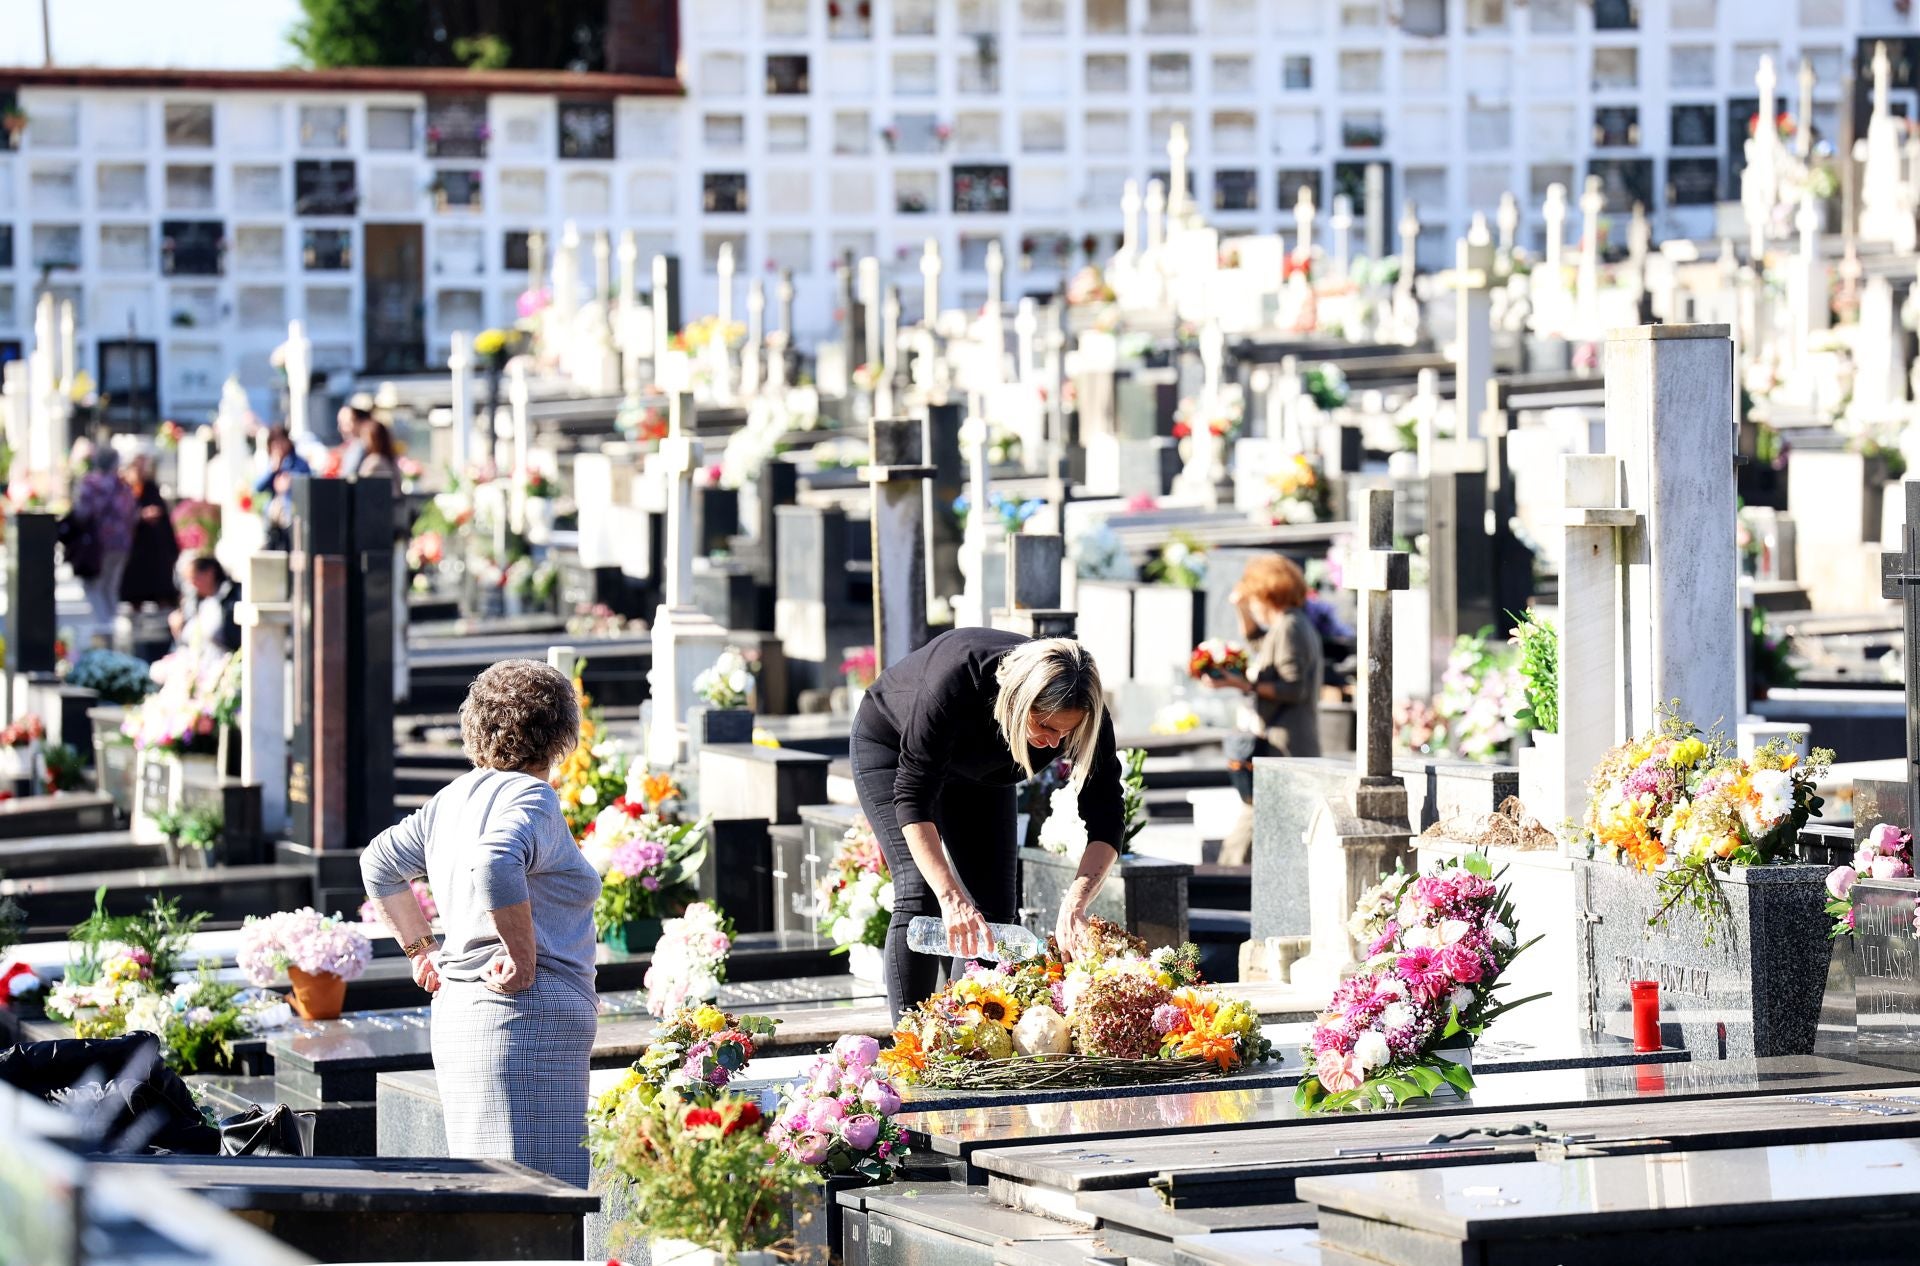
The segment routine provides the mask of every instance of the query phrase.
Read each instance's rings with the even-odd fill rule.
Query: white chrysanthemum
[[[1515,934],[1513,929],[1504,923],[1495,923],[1490,928],[1489,935],[1496,944],[1503,947],[1509,947],[1515,944]]]
[[[1456,1011],[1464,1013],[1471,1005],[1474,999],[1474,992],[1466,986],[1458,986],[1452,992],[1450,996],[1451,1005]]]
[[[1385,1036],[1381,1032],[1371,1030],[1357,1037],[1354,1046],[1354,1053],[1360,1060],[1363,1067],[1369,1072],[1386,1064],[1390,1059],[1390,1050]]]
[[[1758,798],[1755,815],[1767,826],[1776,826],[1788,817],[1793,807],[1793,784],[1790,776],[1786,771],[1766,769],[1754,771],[1750,779],[1751,789]]]
[[[1451,945],[1456,943],[1471,930],[1471,925],[1467,921],[1456,919],[1447,919],[1442,922],[1438,929],[1441,945]]]
[[[1039,837],[1040,847],[1076,858],[1083,853],[1089,841],[1087,829],[1079,814],[1078,789],[1070,783],[1055,790],[1049,798],[1049,814],[1042,826]]]
[[[174,1012],[164,999],[154,994],[143,994],[128,1007],[125,1020],[125,1028],[127,1032],[144,1031],[163,1035]]]
[[[1405,1027],[1412,1022],[1414,1015],[1412,1008],[1403,1002],[1394,1002],[1383,1009],[1380,1018],[1381,1025],[1388,1031],[1394,1031]]]

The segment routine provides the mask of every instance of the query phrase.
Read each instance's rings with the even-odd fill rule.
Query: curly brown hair
[[[564,759],[578,743],[580,724],[579,706],[574,686],[567,676],[546,664],[530,660],[506,660],[489,667],[474,681],[459,712],[464,753],[480,768],[525,771],[541,765],[550,766]]]

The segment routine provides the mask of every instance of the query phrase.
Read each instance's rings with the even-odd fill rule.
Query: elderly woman
[[[512,1159],[579,1186],[588,1183],[588,1158],[582,1147],[590,1051],[596,1027],[593,908],[601,881],[570,835],[547,774],[578,743],[579,713],[574,685],[565,675],[541,663],[515,660],[498,663],[477,678],[460,710],[463,745],[475,769],[461,776],[405,821],[376,838],[362,856],[363,882],[377,909],[412,961],[414,980],[433,995],[431,1045],[452,1157]],[[409,885],[423,877],[432,888],[447,939],[438,945]]]
[[[1305,611],[1308,589],[1300,566],[1281,554],[1253,558],[1229,596],[1238,613],[1242,636],[1252,646],[1247,674],[1227,673],[1204,680],[1209,687],[1237,690],[1248,696],[1240,718],[1241,743],[1228,751],[1244,803],[1240,818],[1222,845],[1221,864],[1242,864],[1249,861],[1253,827],[1250,762],[1253,756],[1311,757],[1320,756],[1318,700],[1324,674],[1322,641]]]
[[[860,803],[887,857],[894,887],[894,904],[885,948],[887,996],[895,1018],[933,993],[940,963],[907,947],[907,927],[915,916],[938,914],[944,919],[952,952],[964,956],[988,949],[986,922],[1010,923],[1016,914],[1018,874],[1014,787],[1061,754],[1071,763],[1089,841],[1055,926],[1063,950],[1072,953],[1087,922],[1087,908],[1115,860],[1123,823],[1119,761],[1096,667],[1086,649],[1070,638],[1031,640],[1009,632],[970,627],[945,633],[886,670],[868,690],[854,725],[850,755]]]

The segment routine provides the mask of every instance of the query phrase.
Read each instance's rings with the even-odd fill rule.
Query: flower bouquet
[[[1583,828],[1599,852],[1658,876],[1662,903],[1649,921],[1657,925],[1675,905],[1685,904],[1697,910],[1709,932],[1726,919],[1726,899],[1719,889],[1719,877],[1732,867],[1768,865],[1789,857],[1800,829],[1824,804],[1815,787],[1834,759],[1830,750],[1814,749],[1805,763],[1779,742],[1764,745],[1743,761],[1718,729],[1703,736],[1696,726],[1663,709],[1659,726],[1643,737],[1616,747],[1602,760],[1589,783],[1592,794]]]
[[[1836,919],[1830,935],[1835,938],[1854,933],[1854,917],[1851,889],[1859,878],[1870,878],[1879,880],[1910,878],[1914,875],[1913,843],[1911,833],[1889,823],[1877,824],[1858,848],[1852,865],[1836,867],[1827,878],[1827,890],[1832,898],[1825,911]],[[1916,935],[1920,935],[1920,903],[1916,904]]]
[[[672,1013],[653,1031],[650,1042],[619,1084],[597,1097],[587,1117],[592,1131],[610,1124],[630,1100],[651,1102],[667,1091],[691,1101],[704,1101],[724,1092],[755,1055],[758,1045],[771,1037],[778,1022],[762,1016],[735,1016],[708,1004],[688,1004]],[[595,1166],[607,1166],[610,1158],[595,1146]]]
[[[623,952],[638,953],[650,949],[661,934],[663,918],[683,910],[694,897],[697,878],[706,858],[707,819],[675,824],[645,810],[643,804],[622,795],[590,824],[581,845],[584,854],[602,878],[602,890],[593,910],[597,934]]]
[[[890,1118],[901,1109],[901,1096],[876,1065],[880,1051],[875,1039],[860,1034],[841,1037],[830,1052],[819,1057],[798,1081],[784,1087],[769,1136],[789,1159],[811,1168],[823,1179],[855,1174],[873,1183],[889,1182],[908,1150],[904,1130]]]
[[[582,842],[604,809],[625,793],[629,779],[629,758],[618,742],[600,732],[600,716],[582,685],[583,660],[575,662],[574,683],[580,710],[580,728],[578,745],[557,767],[552,782],[561,802],[562,813],[576,840]]]
[[[1237,644],[1219,639],[1209,639],[1199,644],[1190,655],[1189,674],[1193,679],[1219,678],[1229,673],[1245,676],[1249,663],[1247,651]]]
[[[1269,491],[1268,510],[1270,519],[1277,524],[1309,524],[1323,521],[1329,514],[1326,485],[1313,461],[1303,454],[1295,454],[1279,471],[1269,475],[1267,480]]]
[[[1207,552],[1197,539],[1184,532],[1175,532],[1171,539],[1143,569],[1144,576],[1150,582],[1167,584],[1189,589],[1199,589],[1206,582]]]
[[[136,749],[183,754],[196,751],[210,753],[215,749],[219,727],[231,723],[239,711],[240,659],[238,652],[228,655],[199,655],[189,648],[172,653],[155,666],[163,680],[159,690],[131,708],[122,724],[122,732],[133,740]]]
[[[1399,1106],[1439,1093],[1469,1093],[1474,1085],[1470,1069],[1458,1056],[1500,1014],[1542,995],[1505,1002],[1496,996],[1501,976],[1515,957],[1532,943],[1518,944],[1509,890],[1498,883],[1484,854],[1470,854],[1459,863],[1418,878],[1398,871],[1361,895],[1347,929],[1367,949],[1366,971],[1343,982],[1314,1026],[1304,1053],[1309,1072],[1296,1091],[1295,1102],[1309,1112]]]
[[[336,916],[324,916],[309,906],[264,917],[250,917],[244,922],[237,964],[255,986],[271,985],[284,973],[292,983],[292,1007],[304,1020],[338,1019],[348,983],[362,975],[372,957],[371,942],[356,926]]]
[[[879,953],[885,942],[894,903],[894,891],[887,862],[869,822],[862,813],[847,830],[821,884],[819,895],[819,924],[836,945],[835,953],[849,953],[855,977],[863,979],[878,979]]]
[[[690,1003],[715,998],[726,975],[726,959],[732,945],[733,925],[712,903],[695,902],[679,918],[667,918],[642,983],[648,992],[648,1010],[654,1016],[664,1016]]]
[[[1082,954],[1066,964],[1051,941],[1044,955],[991,967],[972,965],[964,976],[902,1018],[890,1048],[878,1058],[883,1070],[902,1083],[949,1089],[988,1089],[1176,1083],[1212,1078],[1272,1057],[1254,1008],[1203,986],[1198,969],[1198,948],[1192,945],[1148,951],[1144,942],[1103,919],[1094,918]]]
[[[714,709],[737,709],[747,707],[753,674],[757,667],[756,661],[737,647],[727,646],[712,666],[695,677],[693,684],[693,694]]]

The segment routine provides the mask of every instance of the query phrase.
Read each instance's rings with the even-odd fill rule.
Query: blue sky
[[[293,55],[283,36],[300,14],[297,0],[46,0],[52,16],[55,65],[216,69],[261,69],[289,64]],[[0,65],[39,66],[42,62],[41,0],[0,0]]]

